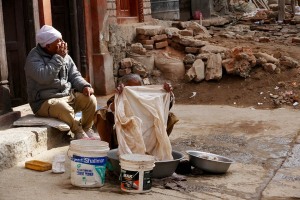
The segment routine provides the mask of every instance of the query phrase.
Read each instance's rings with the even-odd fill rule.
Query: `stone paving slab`
[[[300,197],[300,159],[299,154],[300,156],[300,145],[296,144],[293,148],[292,151],[286,160],[283,164],[281,168],[277,171],[275,175],[266,188],[263,193],[263,199],[267,200],[282,199],[299,199]]]
[[[258,110],[251,108],[240,108],[225,106],[211,106],[175,105],[172,110],[181,119],[175,126],[170,138],[173,149],[183,153],[187,150],[199,150],[214,153],[228,157],[236,161],[230,167],[227,173],[222,175],[208,174],[188,175],[185,183],[187,190],[182,192],[164,189],[163,187],[154,187],[150,193],[140,194],[128,194],[121,191],[119,183],[107,181],[104,187],[86,189],[75,187],[70,184],[70,161],[66,162],[67,169],[65,173],[60,175],[54,174],[49,171],[41,173],[24,169],[24,161],[17,166],[0,172],[0,199],[34,199],[38,193],[44,200],[57,199],[71,200],[75,198],[80,199],[105,197],[107,200],[122,199],[238,199],[299,199],[299,146],[300,114],[298,110],[287,109],[265,110]],[[53,149],[36,156],[35,158],[51,162],[52,158],[49,154]],[[68,145],[61,152],[67,153]]]

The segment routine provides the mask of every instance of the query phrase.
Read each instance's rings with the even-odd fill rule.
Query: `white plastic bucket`
[[[120,156],[120,160],[121,172],[120,176],[121,182],[121,190],[128,192],[141,193],[150,191],[152,186],[152,182],[151,178],[154,165],[155,167],[154,161],[154,157],[149,155],[131,154],[125,154]]]
[[[70,144],[68,155],[71,160],[71,184],[75,186],[84,187],[100,187],[104,185],[106,168],[107,160],[107,152],[109,151],[109,147],[108,143],[103,141],[97,140],[73,140]]]

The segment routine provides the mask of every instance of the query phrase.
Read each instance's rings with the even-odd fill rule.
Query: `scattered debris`
[[[196,96],[196,92],[192,92],[192,95],[188,98],[192,98]]]

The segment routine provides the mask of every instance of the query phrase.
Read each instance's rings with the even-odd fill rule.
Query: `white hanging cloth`
[[[119,145],[119,155],[130,153],[145,154],[153,155],[156,160],[173,160],[171,144],[166,131],[170,100],[170,94],[164,90],[162,85],[155,85],[153,86],[133,86],[125,87],[123,91],[120,95],[116,94],[115,101],[115,123],[117,136]]]

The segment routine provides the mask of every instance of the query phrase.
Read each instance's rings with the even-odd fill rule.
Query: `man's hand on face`
[[[84,88],[82,93],[87,96],[92,96],[90,95],[94,94],[94,89],[90,87],[86,87]]]
[[[61,41],[57,43],[57,54],[63,57],[64,58],[66,56],[68,52],[68,48],[67,43],[62,40]]]

